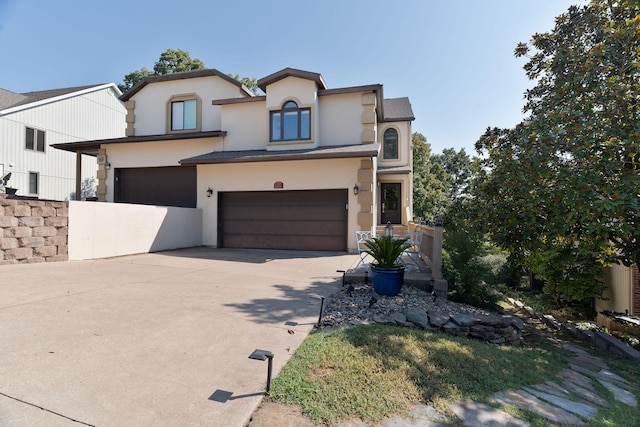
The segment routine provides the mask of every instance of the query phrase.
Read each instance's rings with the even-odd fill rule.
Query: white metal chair
[[[405,250],[402,255],[408,257],[409,261],[404,263],[407,268],[408,272],[414,268],[420,269],[418,261],[420,257],[422,243],[422,239],[423,235],[422,232],[407,232],[406,235],[407,241],[406,243],[411,246]]]
[[[366,252],[368,249],[365,243],[369,240],[373,239],[373,233],[370,231],[356,231],[356,238],[358,253],[360,259],[358,263],[355,268],[357,269],[360,265],[365,265],[363,266],[369,271],[369,265],[365,259],[370,255]]]

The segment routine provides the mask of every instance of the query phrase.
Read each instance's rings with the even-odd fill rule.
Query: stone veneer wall
[[[24,263],[31,263],[64,261],[68,260],[68,206],[66,202],[33,200],[8,198],[0,193],[0,265]]]

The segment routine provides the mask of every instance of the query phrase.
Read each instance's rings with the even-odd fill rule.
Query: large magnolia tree
[[[519,43],[514,55],[529,58],[524,69],[536,86],[525,93],[527,118],[512,129],[488,129],[476,144],[476,149],[484,156],[483,168],[475,190],[481,221],[498,243],[517,252],[528,254],[541,265],[558,264],[558,271],[546,273],[561,281],[582,272],[587,276],[593,273],[584,269],[589,263],[618,261],[628,265],[640,261],[640,8],[638,0],[593,0],[587,6],[573,7],[558,17],[553,31],[534,35],[529,44]],[[597,297],[600,288],[594,286],[592,294]],[[582,295],[589,294],[589,289],[580,289]]]

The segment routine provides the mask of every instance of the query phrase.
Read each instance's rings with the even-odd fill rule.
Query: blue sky
[[[385,98],[409,96],[414,112],[413,131],[423,133],[435,154],[446,148],[465,149],[468,154],[475,154],[474,144],[488,126],[511,127],[522,119],[523,92],[531,86],[522,69],[525,61],[512,56],[517,43],[529,41],[534,33],[552,30],[555,18],[572,4],[584,4],[586,0],[285,0],[247,0],[240,2],[215,0],[153,1],[112,0],[106,1],[66,0],[0,0],[0,87],[15,92],[23,92],[110,82],[121,83],[125,73],[144,67],[151,69],[161,53],[168,48],[181,49],[221,72],[260,78],[286,67],[290,67],[321,73],[330,88],[383,83]]]

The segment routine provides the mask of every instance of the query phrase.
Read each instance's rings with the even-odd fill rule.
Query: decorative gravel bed
[[[466,336],[496,344],[520,345],[522,338],[522,332],[525,326],[521,319],[511,314],[501,314],[454,302],[435,297],[433,293],[427,292],[412,286],[403,286],[400,294],[394,297],[377,295],[370,284],[356,283],[344,286],[332,298],[325,309],[322,320],[315,332],[325,332],[340,328],[377,323],[413,327],[442,332],[458,336]]]

